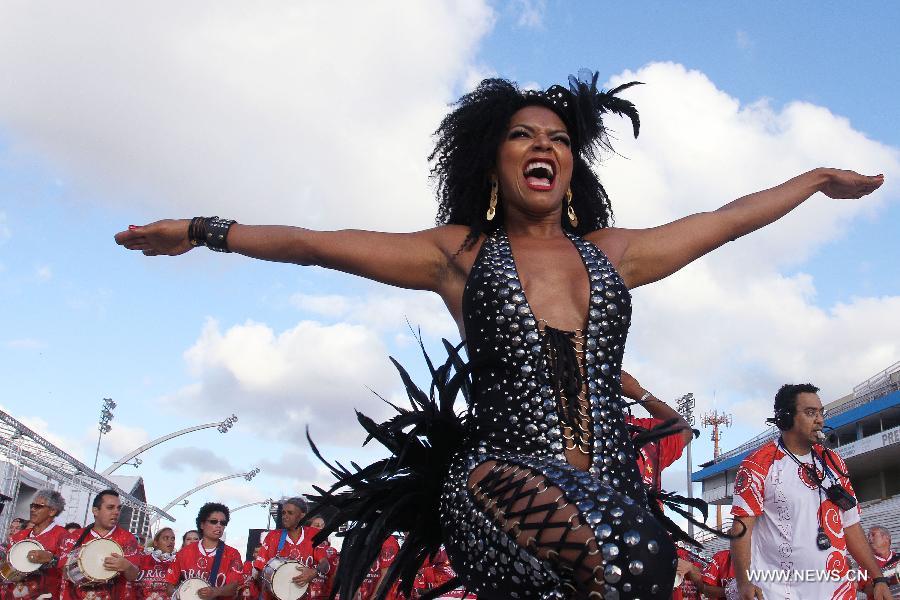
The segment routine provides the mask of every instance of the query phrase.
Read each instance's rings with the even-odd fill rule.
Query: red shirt
[[[357,592],[354,600],[369,600],[374,597],[377,584],[382,575],[382,571],[387,569],[395,560],[400,547],[396,536],[390,536],[383,544],[378,557],[371,566],[361,586]],[[387,600],[393,600],[393,591],[387,595]]]
[[[215,559],[216,549],[206,550],[202,545],[202,540],[182,547],[176,555],[175,559],[169,566],[165,579],[169,583],[177,586],[182,579],[197,578],[208,580]],[[242,560],[238,550],[228,545],[224,545],[220,564],[215,583],[215,587],[221,587],[236,582],[244,581]]]
[[[59,599],[61,573],[58,565],[52,567],[48,565],[42,567],[20,582],[6,582],[4,586],[4,600],[31,600],[42,594],[50,593],[54,599]],[[61,556],[63,542],[68,535],[67,531],[57,523],[52,523],[38,535],[33,535],[33,529],[20,530],[12,535],[9,541],[9,546],[17,542],[27,539],[31,539],[38,542],[58,560]]]
[[[140,555],[140,572],[138,580],[133,582],[138,600],[170,600],[170,596],[167,591],[166,577],[169,567],[174,560],[174,554],[171,555],[156,551]]]
[[[879,567],[883,570],[886,565],[892,562],[896,564],[898,557],[897,553],[890,551],[889,555],[883,558],[873,552],[874,557]],[[864,587],[869,583],[869,577],[861,578],[857,583],[858,592],[864,593]],[[867,599],[874,599],[874,594],[867,594]]]
[[[726,549],[713,554],[712,560],[704,569],[702,573],[702,579],[705,584],[725,588],[728,580],[735,578],[734,567],[730,555],[730,550]]]
[[[260,588],[256,578],[253,577],[253,565],[252,561],[246,561],[243,565],[242,571],[244,578],[244,582],[238,594],[238,597],[245,600],[258,600],[260,596]]]
[[[62,547],[63,556],[60,562],[60,570],[62,574],[61,593],[62,600],[133,600],[134,589],[131,583],[126,580],[123,574],[118,574],[105,584],[76,587],[65,575],[65,568],[71,558],[69,554],[75,550],[74,545],[86,530],[82,528],[72,532],[63,540]],[[122,548],[124,557],[139,568],[140,554],[139,544],[133,534],[120,527],[116,526],[106,536],[101,536],[91,529],[81,545],[85,545],[96,539],[107,539],[117,542]]]
[[[327,559],[329,566],[329,573],[324,577],[319,575],[310,582],[309,594],[311,600],[324,596],[319,596],[328,585],[330,577],[333,577],[333,572],[330,568],[331,562],[328,549],[331,545],[326,542],[318,546],[313,546],[313,538],[320,530],[316,528],[301,525],[299,537],[293,541],[289,535],[285,536],[284,544],[280,551],[278,549],[283,529],[269,531],[263,539],[257,557],[253,562],[253,567],[262,572],[269,560],[277,556],[299,561],[309,568],[315,569],[322,559]],[[264,598],[271,600],[271,596],[263,589]],[[330,554],[337,554],[332,548]]]
[[[638,467],[645,484],[656,490],[660,489],[661,472],[680,458],[686,444],[681,432],[667,436],[655,442],[645,445],[638,450]],[[650,429],[664,422],[660,419],[650,418],[639,418],[628,415],[626,419],[626,423],[646,429]]]
[[[331,546],[329,542],[325,541],[321,545],[316,547],[315,552],[316,564],[322,564],[323,568],[327,566],[327,570],[322,573],[317,574],[310,584],[309,593],[310,600],[324,600],[328,598],[334,585],[334,577],[337,567],[339,556],[338,550]],[[324,558],[325,564],[321,563]]]
[[[681,585],[673,590],[672,600],[697,600],[700,598],[694,583],[685,578]],[[678,557],[689,562],[699,567],[699,565],[696,561],[692,560],[689,553],[678,546],[677,551]]]

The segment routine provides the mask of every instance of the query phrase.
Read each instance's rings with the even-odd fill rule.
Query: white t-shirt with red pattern
[[[805,468],[801,467],[775,440],[759,448],[743,460],[735,478],[732,516],[758,516],[752,534],[750,570],[758,572],[786,571],[791,575],[775,581],[772,575],[767,582],[758,577],[753,583],[761,588],[766,599],[797,599],[804,598],[853,600],[856,596],[855,586],[848,578],[847,548],[843,529],[860,522],[859,506],[843,512],[821,492]],[[839,473],[847,473],[847,466],[835,452],[827,451],[828,474],[823,474],[821,457],[825,448],[817,444],[813,449],[817,473],[825,488],[838,481],[855,498],[850,480]],[[816,541],[820,511],[823,527],[833,547],[826,550],[819,550]],[[802,463],[812,465],[812,455],[795,456]],[[826,575],[837,574],[837,579],[829,579]],[[807,571],[818,573],[808,576]]]

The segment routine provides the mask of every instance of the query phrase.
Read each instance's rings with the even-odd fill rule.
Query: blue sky
[[[0,405],[90,460],[101,397],[117,399],[114,429],[101,448],[100,467],[147,439],[236,412],[241,421],[226,437],[207,431],[152,450],[141,469],[152,502],[161,505],[198,482],[261,465],[264,471],[253,483],[213,488],[176,513],[182,531],[202,501],[221,498],[235,505],[298,491],[323,478],[309,461],[301,432],[307,422],[335,456],[364,458],[350,410],[354,406],[385,414],[365,385],[391,396],[400,391],[385,356],[390,352],[407,364],[420,364],[404,320],[421,326],[430,349],[455,332],[436,301],[333,273],[198,251],[177,259],[146,259],[113,246],[112,234],[134,222],[217,213],[247,222],[403,230],[431,226],[434,206],[425,176],[429,136],[449,102],[481,76],[498,75],[545,87],[586,66],[609,78],[639,77],[647,84],[630,96],[646,118],[638,141],[622,136],[619,157],[609,157],[600,168],[622,226],[649,226],[765,188],[816,165],[886,172],[886,187],[862,204],[834,203],[818,195],[777,227],[735,243],[666,282],[635,291],[635,325],[625,365],[663,399],[693,390],[702,409],[727,410],[740,417],[724,439],[727,448],[759,432],[776,385],[789,379],[822,381],[824,400],[840,397],[855,383],[900,359],[895,309],[900,307],[897,235],[900,130],[896,118],[900,45],[891,28],[900,11],[892,4],[746,3],[468,2],[405,9],[376,4],[343,14],[340,6],[299,11],[275,2],[253,15],[232,4],[152,7],[87,7],[72,13],[39,3],[0,8],[0,77],[15,91],[0,102],[0,376],[5,383]],[[232,537],[265,519],[251,510],[236,516]],[[711,456],[706,431],[693,450],[695,464]],[[684,473],[672,471],[669,482],[681,484]],[[174,471],[171,456],[188,458]]]

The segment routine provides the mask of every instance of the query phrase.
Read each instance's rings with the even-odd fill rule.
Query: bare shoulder
[[[592,231],[585,235],[584,239],[591,242],[599,248],[607,257],[612,262],[614,266],[618,268],[625,253],[629,243],[633,236],[634,230],[612,227],[608,227]]]

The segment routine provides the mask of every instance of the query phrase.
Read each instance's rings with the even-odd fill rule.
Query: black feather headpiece
[[[573,151],[579,153],[589,162],[593,162],[597,157],[597,151],[601,149],[612,150],[602,118],[607,112],[628,117],[631,121],[634,136],[638,138],[640,126],[639,114],[634,104],[616,96],[619,92],[641,83],[635,81],[624,84],[608,91],[601,91],[597,86],[599,74],[582,68],[577,76],[569,75],[569,88],[556,84],[544,91],[526,90],[523,94],[523,105],[538,104],[549,108],[558,114],[566,125],[573,142]]]
[[[490,195],[490,178],[496,167],[497,152],[514,113],[527,105],[540,105],[554,111],[563,121],[572,140],[573,170],[570,186],[579,223],[574,227],[564,217],[561,224],[564,228],[580,236],[612,224],[612,207],[608,196],[593,167],[603,150],[611,150],[609,131],[603,120],[611,114],[628,117],[634,136],[638,135],[640,127],[638,111],[632,102],[619,97],[619,93],[640,83],[630,82],[607,91],[598,88],[599,73],[581,70],[577,76],[569,76],[568,86],[554,85],[545,90],[522,90],[513,82],[499,78],[485,79],[473,90],[460,98],[435,132],[436,145],[429,159],[432,163],[431,175],[436,182],[439,205],[436,224],[461,224],[471,227],[464,246],[471,245],[482,232],[490,232],[503,223],[503,202],[497,207],[498,217],[489,222],[485,217]]]

